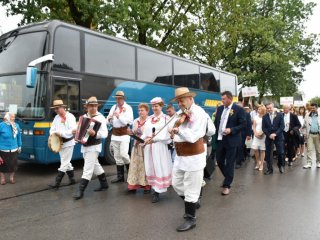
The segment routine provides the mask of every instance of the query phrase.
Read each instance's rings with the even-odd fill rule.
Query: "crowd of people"
[[[157,203],[160,199],[160,195],[166,192],[171,185],[185,204],[184,223],[177,227],[177,231],[186,231],[196,227],[196,209],[200,208],[200,201],[205,183],[204,177],[210,178],[211,172],[206,169],[215,160],[224,178],[221,192],[223,196],[230,194],[234,176],[234,171],[242,166],[247,157],[251,155],[255,160],[255,170],[260,171],[267,175],[273,174],[273,156],[277,156],[277,163],[280,173],[284,173],[287,159],[289,168],[298,157],[304,157],[305,147],[307,142],[307,162],[303,167],[307,169],[311,168],[314,148],[316,152],[317,167],[320,168],[320,116],[314,103],[296,109],[292,106],[283,106],[283,111],[278,111],[271,102],[264,105],[256,105],[253,110],[248,107],[243,107],[241,103],[234,103],[232,93],[227,90],[221,94],[221,105],[216,107],[216,111],[211,117],[199,106],[194,103],[195,93],[186,88],[177,88],[171,102],[177,103],[179,109],[175,109],[174,105],[165,103],[161,97],[155,97],[148,103],[140,103],[138,107],[138,118],[134,119],[132,107],[126,102],[126,97],[124,91],[117,91],[114,97],[116,102],[106,118],[98,111],[99,103],[96,97],[90,97],[84,105],[86,112],[81,118],[90,119],[95,127],[89,127],[81,144],[81,150],[84,160],[83,171],[78,188],[73,197],[78,200],[84,197],[84,193],[93,176],[97,176],[100,184],[94,191],[102,191],[108,189],[109,185],[103,168],[99,162],[98,157],[102,149],[102,139],[107,138],[108,134],[107,124],[112,125],[111,142],[117,169],[116,178],[110,181],[114,184],[127,182],[127,191],[132,192],[142,189],[146,194],[151,193],[151,203]],[[57,113],[50,127],[50,135],[58,136],[62,142],[62,146],[59,152],[61,162],[56,178],[50,187],[58,189],[64,176],[68,176],[70,185],[75,184],[74,172],[71,160],[75,144],[75,136],[81,128],[82,120],[77,125],[75,117],[67,110],[62,100],[58,99],[53,102],[52,108]],[[13,113],[7,113],[0,125],[0,163],[1,185],[6,184],[5,172],[10,174],[10,183],[15,183],[14,174],[17,168],[17,158],[22,146],[21,137],[21,131]],[[134,139],[130,156],[128,153],[130,145],[130,138]],[[212,152],[208,154],[207,147],[212,144]],[[162,112],[165,106],[166,113]]]

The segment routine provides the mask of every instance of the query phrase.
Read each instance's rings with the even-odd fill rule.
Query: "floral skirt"
[[[4,173],[8,173],[15,172],[17,169],[18,156],[18,152],[6,152],[0,151],[0,156],[3,160],[5,162],[1,165],[0,166],[0,172]]]
[[[142,187],[142,188],[148,186],[148,183],[146,177],[144,162],[144,156],[142,147],[138,145],[135,145],[133,149],[131,157],[130,165],[127,182],[128,182],[128,188],[131,189],[136,189]]]

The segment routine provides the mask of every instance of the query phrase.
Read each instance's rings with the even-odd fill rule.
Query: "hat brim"
[[[50,109],[52,109],[60,107],[67,107],[67,105],[61,104],[63,105],[58,105],[50,107]]]
[[[197,94],[194,92],[189,92],[182,94],[176,97],[169,101],[171,102],[175,102],[179,99],[186,97],[195,97]]]
[[[94,105],[101,106],[101,104],[99,103],[86,103],[84,104],[83,105],[83,106]]]
[[[126,96],[122,96],[118,95],[119,96],[115,95],[117,96],[111,96],[114,98],[122,98],[126,99]]]

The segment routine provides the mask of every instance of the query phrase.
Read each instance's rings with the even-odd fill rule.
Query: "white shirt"
[[[221,115],[221,117],[223,116],[225,111],[227,111],[226,115],[225,113],[224,119],[222,119],[220,120],[220,124],[222,124],[222,130],[220,133],[218,128],[218,140],[222,140],[223,136],[223,132],[226,128],[227,123],[229,115],[231,109],[233,104],[231,104],[227,107],[225,107]]]
[[[107,118],[108,120],[110,116],[113,116],[109,121],[113,126],[114,128],[118,128],[127,126],[129,124],[130,126],[133,122],[133,111],[130,105],[129,105],[125,102],[123,105],[122,112],[119,107],[120,106],[114,105],[112,107]],[[111,138],[112,141],[119,141],[130,142],[130,136],[128,135],[118,136],[112,135]],[[116,116],[114,116],[112,115],[116,112],[117,112],[120,114],[118,119]]]
[[[197,141],[206,135],[206,131],[208,115],[202,108],[194,104],[193,103],[190,109],[191,114],[190,121],[181,125],[179,128],[179,132],[174,136],[174,142],[188,142],[193,143]],[[196,171],[200,170],[204,168],[206,164],[206,152],[191,156],[180,156],[176,155],[174,163],[174,168],[176,168],[185,171]],[[176,120],[174,119],[170,124],[169,128],[172,128]],[[176,113],[179,115],[182,111],[180,110]],[[178,115],[174,118],[178,118]]]
[[[284,131],[287,132],[288,132],[290,124],[290,113],[285,113],[284,116],[284,124],[285,126]]]
[[[52,133],[57,133],[62,137],[67,139],[73,137],[72,131],[75,130],[76,130],[77,127],[76,120],[73,114],[66,112],[66,121],[64,122],[62,118],[58,115],[56,115],[51,125],[50,131],[50,135],[54,134]],[[74,139],[64,143],[62,146],[62,148],[64,148],[75,145],[75,143]]]
[[[108,130],[106,124],[106,120],[104,116],[99,112],[97,112],[97,115],[92,118],[102,123],[97,133],[96,138],[96,139],[100,139],[107,138],[108,136]],[[102,145],[101,143],[99,144],[90,146],[86,146],[88,147],[82,145],[81,148],[81,153],[90,152],[98,152],[100,153],[102,149]],[[88,115],[86,113],[84,116],[88,117]]]

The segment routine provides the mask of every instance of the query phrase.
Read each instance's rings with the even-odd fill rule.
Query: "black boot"
[[[89,182],[89,180],[82,178],[81,178],[79,186],[79,190],[73,195],[74,199],[77,200],[83,198],[83,195],[84,191],[86,188]]]
[[[154,192],[152,195],[152,203],[155,203],[159,201],[159,193],[158,192]]]
[[[117,178],[112,180],[111,183],[115,183],[124,182],[124,165],[117,165]]]
[[[108,189],[109,185],[108,187],[108,184],[105,173],[101,173],[103,174],[98,175],[98,178],[100,183],[100,187],[99,187],[93,190],[96,191],[102,191]]]
[[[202,186],[200,193],[198,201],[196,203],[196,209],[199,209],[201,206],[201,200],[203,192],[203,188]]]
[[[196,225],[196,216],[195,218],[196,205],[195,203],[187,202],[185,202],[185,222],[176,229],[179,232],[187,231],[195,227]]]
[[[125,164],[125,168],[126,166],[127,173],[129,173],[129,170],[130,164]]]
[[[74,172],[75,171],[71,170],[66,172],[69,178],[69,185],[72,185],[76,183],[75,179],[74,178]]]
[[[54,188],[59,188],[61,182],[65,174],[64,172],[60,171],[58,171],[58,175],[57,175],[54,183],[53,184],[49,184],[49,187]]]

